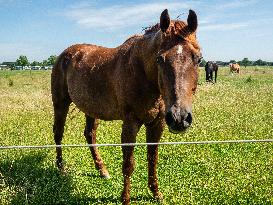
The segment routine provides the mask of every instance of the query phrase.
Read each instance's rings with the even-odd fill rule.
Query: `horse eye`
[[[195,64],[200,64],[202,60],[202,56],[200,55],[198,55],[194,53],[192,53],[192,58],[193,62],[197,63]]]
[[[193,62],[195,62],[195,54],[193,53],[192,52],[191,57]]]
[[[197,56],[196,54],[192,53],[192,61],[195,63],[198,61]]]
[[[157,56],[156,60],[158,64],[161,64],[165,62],[165,60],[163,56],[162,55],[158,55],[160,56]]]

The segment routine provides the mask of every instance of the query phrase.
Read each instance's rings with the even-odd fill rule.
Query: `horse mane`
[[[140,34],[136,34],[129,37],[129,38],[125,40],[125,42],[121,44],[121,45],[117,47],[119,51],[119,52],[124,53],[126,53],[132,46],[137,40],[143,37],[144,36]]]
[[[160,26],[158,22],[157,24],[153,25],[143,28],[144,33],[145,31],[144,35],[151,34],[151,33],[155,33],[160,30]]]
[[[192,33],[189,29],[186,23],[180,20],[172,20],[168,29],[166,32],[166,36],[173,37],[179,37],[191,43],[192,43],[195,48],[199,48],[199,46],[196,39],[196,32]],[[144,34],[136,34],[129,37],[124,43],[119,46],[119,50],[122,52],[124,52],[128,50],[137,40],[144,37],[148,35],[152,35],[157,33],[160,29],[160,25],[161,24],[157,23],[156,24],[143,28]]]
[[[179,20],[172,20],[168,29],[166,32],[167,35],[174,36],[179,36],[183,38],[187,38],[187,36],[191,33],[187,26],[188,25],[184,22]],[[149,34],[158,32],[160,29],[160,24],[158,23],[154,24],[156,25],[149,26],[143,29],[145,31],[144,35],[148,35]]]

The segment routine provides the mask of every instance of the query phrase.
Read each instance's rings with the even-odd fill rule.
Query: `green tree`
[[[39,66],[41,64],[39,62],[35,61],[34,60],[31,64],[31,66]]]
[[[16,65],[19,66],[25,66],[29,65],[29,62],[26,56],[22,55],[20,55],[18,59],[16,61]]]
[[[229,64],[230,63],[236,63],[236,61],[234,60],[230,60]]]
[[[241,61],[241,65],[246,67],[250,65],[251,64],[251,60],[250,62],[248,58],[245,58]]]
[[[57,59],[57,56],[55,55],[51,55],[47,60],[47,65],[49,66],[54,65]]]
[[[47,66],[48,65],[48,61],[46,60],[42,60],[44,61],[40,64],[43,66]]]
[[[263,66],[267,65],[267,62],[260,59],[256,61],[255,60],[254,65]]]
[[[206,63],[207,62],[203,59],[202,59],[199,65],[201,67],[205,67]]]

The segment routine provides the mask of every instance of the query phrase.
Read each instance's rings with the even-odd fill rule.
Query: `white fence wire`
[[[188,141],[172,142],[168,142],[148,143],[133,143],[113,144],[73,144],[53,145],[26,145],[20,146],[22,145],[14,146],[0,146],[0,150],[11,149],[47,149],[60,147],[65,148],[71,148],[92,147],[108,147],[112,146],[113,147],[134,146],[138,146],[159,145],[190,145],[211,144],[220,144],[249,143],[272,143],[273,139],[262,139],[254,140],[256,139],[252,140],[233,140],[213,141]]]

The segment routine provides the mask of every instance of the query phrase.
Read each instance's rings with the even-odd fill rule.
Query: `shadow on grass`
[[[53,163],[50,165],[44,163],[47,153],[43,151],[39,152],[31,152],[21,155],[15,160],[7,158],[1,160],[0,165],[0,182],[1,180],[0,188],[8,189],[14,190],[10,197],[11,204],[121,204],[120,196],[109,196],[99,197],[87,195],[87,193],[78,194],[71,174],[62,175],[58,170]],[[139,196],[131,198],[132,201],[137,202],[142,201],[153,202],[152,197],[144,196]],[[98,177],[91,175],[89,180],[103,180]]]
[[[13,160],[7,159],[0,162],[0,171],[2,175],[4,182],[4,187],[8,187],[13,189],[15,193],[12,195],[11,204],[70,204],[77,202],[77,198],[73,197],[71,193],[73,187],[72,178],[69,176],[65,176],[61,175],[54,165],[48,166],[43,166],[43,161],[46,156],[46,152],[32,152],[22,155],[19,159]]]

